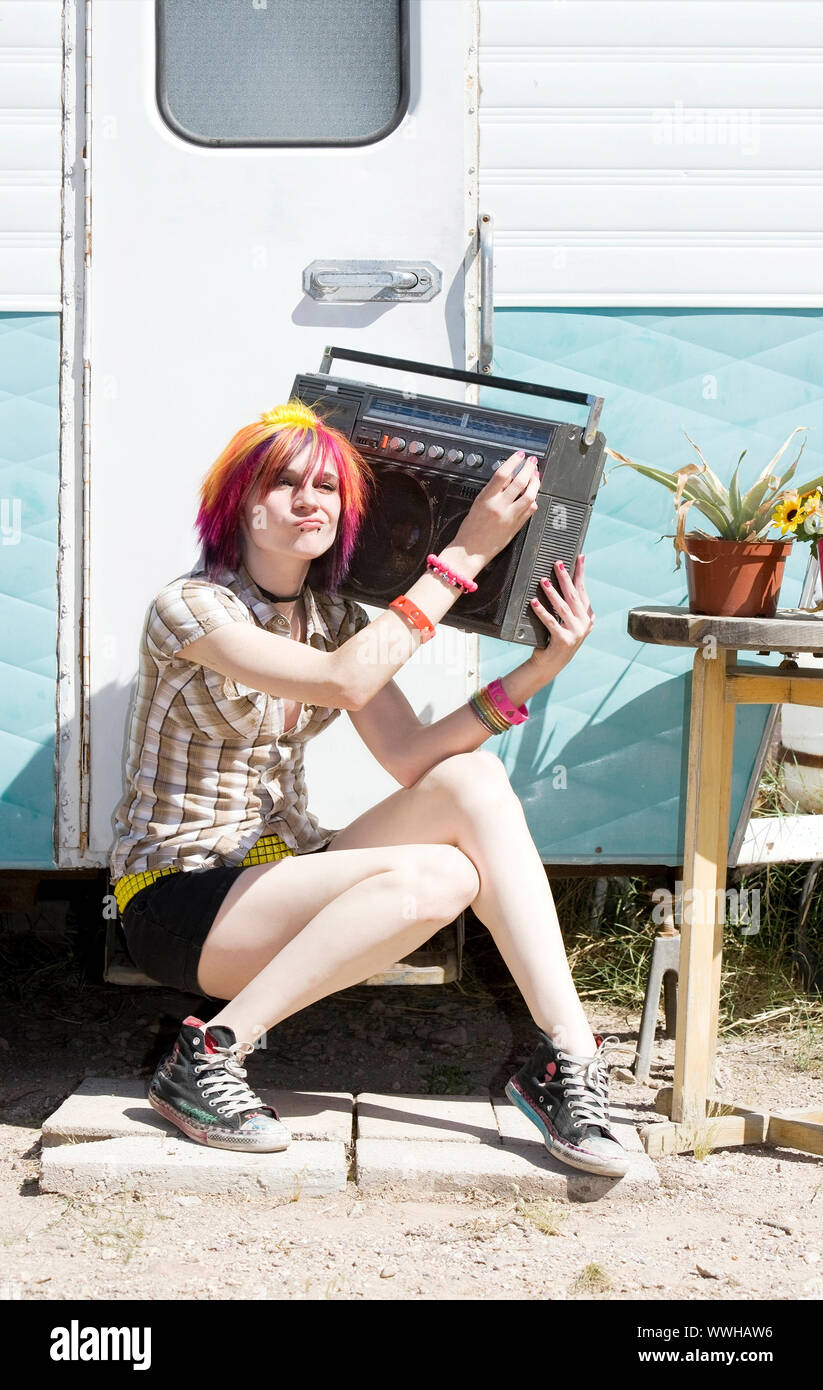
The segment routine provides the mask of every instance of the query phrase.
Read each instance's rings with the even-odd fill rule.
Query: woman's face
[[[326,552],[335,540],[342,504],[337,470],[332,462],[318,462],[308,482],[303,486],[300,481],[312,447],[308,443],[286,468],[267,496],[252,496],[247,503],[244,513],[247,542],[267,553],[300,557],[310,561]]]

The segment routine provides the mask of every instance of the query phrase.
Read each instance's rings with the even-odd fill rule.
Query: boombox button
[[[443,446],[433,445],[428,448],[427,457],[433,460],[440,460],[443,456],[445,451]]]
[[[447,461],[452,464],[461,462],[464,457],[463,451],[455,449],[451,449],[447,455]]]
[[[476,468],[482,467],[484,460],[481,454],[470,453],[466,458],[466,462],[469,467]]]
[[[425,444],[420,441],[413,441],[409,446],[409,454],[413,456],[418,456],[425,451]]]
[[[400,451],[404,449],[406,445],[406,441],[399,437],[392,437],[389,442],[389,448],[394,451]]]

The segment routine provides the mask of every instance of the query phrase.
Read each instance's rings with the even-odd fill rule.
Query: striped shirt
[[[337,833],[321,826],[308,808],[304,769],[304,744],[339,716],[341,710],[302,704],[295,727],[285,730],[284,699],[250,689],[186,657],[186,644],[228,622],[249,623],[288,637],[289,622],[259,588],[241,560],[238,571],[224,569],[213,584],[199,566],[165,585],[147,610],[140,641],[138,678],[129,718],[124,794],[114,814],[115,837],[108,862],[112,884],[124,874],[174,865],[183,870],[239,864],[260,835],[277,833],[296,854],[321,848]],[[306,641],[320,651],[332,651],[372,620],[358,603],[304,586],[307,623]]]

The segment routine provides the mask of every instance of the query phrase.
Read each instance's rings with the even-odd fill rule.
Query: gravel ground
[[[40,1125],[87,1074],[148,1078],[187,1012],[199,1013],[204,1001],[165,990],[128,990],[96,982],[77,963],[69,941],[3,933],[0,942],[3,969],[0,1119],[0,1296],[27,1299],[312,1299],[811,1300],[823,1297],[823,1157],[760,1145],[714,1151],[701,1161],[688,1153],[655,1160],[662,1186],[635,1204],[524,1202],[515,1191],[503,1200],[473,1190],[422,1202],[347,1193],[281,1202],[267,1197],[121,1196],[77,1200],[38,1192]],[[497,1092],[535,1044],[534,1026],[516,990],[470,920],[463,980],[447,987],[355,988],[322,1001],[280,1025],[249,1061],[249,1080],[297,1089],[414,1093]],[[823,1063],[819,1040],[776,1022],[719,1044],[718,1062],[724,1097],[779,1108],[823,1103]],[[653,1110],[655,1088],[672,1081],[674,1044],[657,1032],[650,1088],[619,1072],[612,1077],[612,1098],[630,1107],[639,1124],[660,1118]],[[621,1045],[612,1064],[631,1063],[640,1013],[624,1015],[593,998],[586,1006],[593,1030],[617,1035]]]

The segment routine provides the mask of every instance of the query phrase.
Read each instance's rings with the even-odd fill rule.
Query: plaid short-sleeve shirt
[[[279,635],[289,635],[289,622],[263,594],[241,560],[238,571],[224,569],[213,584],[198,567],[165,585],[147,610],[140,642],[138,679],[129,717],[124,794],[114,814],[115,837],[108,861],[112,883],[125,874],[171,866],[192,869],[238,864],[260,835],[277,833],[296,854],[321,848],[336,832],[322,827],[308,809],[303,760],[304,744],[337,718],[340,710],[303,704],[296,726],[284,732],[284,700],[248,688],[186,657],[185,645],[227,622],[251,623]],[[372,620],[358,603],[304,586],[308,643],[324,652],[335,649]]]

